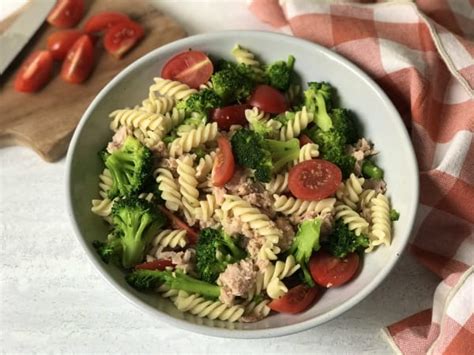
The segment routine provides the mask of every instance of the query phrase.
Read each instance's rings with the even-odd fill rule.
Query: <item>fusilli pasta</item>
[[[384,194],[379,193],[376,197],[372,198],[370,202],[371,218],[372,225],[371,226],[369,235],[370,243],[373,246],[383,244],[390,245],[391,239],[391,222],[389,212],[390,214],[390,204],[388,199]]]
[[[289,174],[290,173],[286,172],[285,173],[279,174],[274,175],[270,182],[266,183],[265,186],[266,190],[270,192],[272,194],[281,194],[287,191],[288,189],[288,180]]]
[[[172,174],[171,171],[165,168],[158,168],[155,172],[156,180],[159,189],[162,193],[161,196],[165,203],[166,208],[172,211],[177,211],[182,205],[181,195],[178,184]]]
[[[363,191],[363,186],[365,179],[362,177],[358,178],[352,173],[348,179],[340,185],[336,193],[337,198],[345,204],[355,210],[359,201],[359,197]]]
[[[158,77],[154,79],[155,84],[151,85],[149,91],[149,99],[154,101],[157,97],[157,92],[161,96],[165,96],[173,98],[177,100],[182,100],[187,98],[192,94],[197,92],[197,90],[191,88],[187,85],[178,81],[176,81],[160,78],[162,77]]]
[[[218,128],[217,123],[213,122],[196,128],[184,134],[180,137],[171,142],[169,146],[169,150],[170,156],[175,157],[184,153],[191,151],[191,149],[198,147],[200,145],[213,140],[217,137]]]
[[[282,127],[280,131],[280,140],[289,140],[299,136],[302,130],[303,130],[307,127],[309,123],[313,121],[313,114],[307,111],[306,107],[303,106],[302,110],[295,113],[294,118],[290,119],[287,124]]]
[[[177,160],[178,166],[177,171],[179,176],[178,180],[179,184],[179,189],[182,196],[182,202],[183,210],[188,219],[194,219],[195,214],[195,210],[199,205],[199,192],[197,188],[198,182],[195,176],[196,174],[195,170],[193,166],[193,158],[189,155],[187,155]]]
[[[319,214],[324,213],[331,213],[334,209],[334,207],[336,200],[335,198],[327,198],[322,200],[316,201],[309,201],[298,199],[284,195],[280,195],[274,194],[274,202],[273,207],[275,211],[285,214],[285,215],[300,216],[306,213],[315,213]]]
[[[342,219],[343,223],[347,225],[349,230],[353,230],[357,236],[363,234],[367,234],[368,232],[369,223],[355,211],[350,207],[346,205],[342,204],[335,207],[335,215],[336,219]]]

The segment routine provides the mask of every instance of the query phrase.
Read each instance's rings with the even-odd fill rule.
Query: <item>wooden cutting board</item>
[[[52,162],[62,157],[66,152],[69,141],[80,118],[90,103],[102,88],[118,73],[124,68],[137,59],[152,50],[172,41],[185,37],[185,32],[182,27],[173,20],[162,13],[145,0],[98,0],[88,3],[88,9],[79,28],[88,17],[101,11],[120,11],[125,13],[145,27],[146,35],[141,42],[119,61],[106,53],[102,46],[102,40],[97,41],[95,53],[95,67],[89,79],[81,85],[68,84],[60,79],[59,74],[60,64],[56,66],[54,78],[40,92],[33,94],[16,93],[13,88],[13,83],[16,72],[24,58],[34,50],[46,48],[46,41],[49,34],[58,30],[45,23],[26,47],[10,66],[7,72],[1,77],[0,86],[0,146],[13,145],[25,145],[35,150],[44,160]],[[0,32],[3,32],[14,19],[15,15],[0,22]]]

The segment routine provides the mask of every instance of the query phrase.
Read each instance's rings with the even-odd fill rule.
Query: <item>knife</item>
[[[0,35],[0,75],[3,74],[6,69],[43,23],[52,8],[55,4],[55,0],[31,0],[26,9],[5,32]]]

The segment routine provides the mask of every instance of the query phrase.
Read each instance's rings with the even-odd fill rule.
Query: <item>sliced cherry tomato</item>
[[[258,85],[252,95],[249,101],[249,105],[255,106],[268,113],[278,114],[284,112],[288,109],[288,105],[287,101],[285,97],[281,92],[274,88],[268,85]]]
[[[133,21],[129,20],[130,21],[123,21],[116,24],[109,28],[104,37],[104,46],[107,51],[112,55],[117,58],[121,57],[133,47],[144,35],[144,30],[142,26],[137,23]]]
[[[223,136],[221,136],[217,139],[219,150],[214,161],[212,172],[212,184],[215,186],[221,187],[225,185],[228,181],[232,179],[235,171],[235,163],[232,151],[232,148],[229,139]]]
[[[353,278],[359,267],[359,255],[356,253],[349,253],[346,257],[341,259],[331,255],[324,251],[319,251],[311,257],[309,264],[310,271],[313,279],[316,283],[326,288],[339,286],[346,283]]]
[[[320,292],[318,287],[309,287],[305,285],[301,284],[292,288],[283,296],[278,299],[276,299],[269,303],[269,307],[273,310],[280,313],[299,313],[304,311],[310,307],[315,301],[317,297]]]
[[[135,269],[150,270],[164,270],[168,267],[173,267],[174,265],[171,260],[165,259],[158,259],[150,262],[146,262],[139,264],[135,266]]]
[[[62,61],[66,56],[69,50],[73,45],[79,38],[83,33],[77,30],[64,30],[55,32],[50,35],[47,40],[47,47],[50,52],[55,60]]]
[[[82,35],[74,44],[68,52],[61,69],[61,78],[67,82],[76,84],[81,83],[89,77],[93,67],[94,51],[92,41],[88,35]]]
[[[84,31],[89,34],[99,33],[107,30],[117,24],[121,22],[125,22],[130,20],[128,16],[122,13],[118,12],[111,12],[105,11],[96,14],[90,17],[86,22],[84,26]]]
[[[166,208],[162,206],[158,206],[158,207],[162,213],[163,212],[167,217],[170,221],[173,228],[186,230],[187,234],[188,240],[191,244],[195,244],[197,242],[198,234],[194,229],[189,226],[183,221]]]
[[[166,79],[173,80],[177,80],[182,82],[193,88],[199,88],[200,85],[206,83],[210,78],[213,72],[213,64],[206,54],[200,51],[189,50],[178,54],[169,59],[165,64],[161,72],[161,76]]]
[[[17,73],[14,85],[15,90],[21,92],[35,92],[42,88],[50,80],[53,70],[53,64],[54,62],[52,54],[48,51],[35,51],[26,59]]]
[[[84,0],[58,0],[56,4],[53,8],[48,16],[47,21],[53,26],[60,28],[68,28],[73,27],[82,19],[84,12]]]
[[[251,108],[251,106],[246,104],[239,105],[234,105],[217,108],[212,111],[212,117],[213,121],[217,122],[219,128],[225,130],[229,130],[232,125],[245,125],[247,122],[245,116],[245,110]]]
[[[342,174],[340,168],[328,161],[319,159],[312,159],[295,165],[289,172],[288,187],[291,193],[297,198],[305,200],[321,200],[335,193],[342,180]]]
[[[315,143],[305,134],[301,134],[299,137],[300,147],[301,147],[309,143]]]

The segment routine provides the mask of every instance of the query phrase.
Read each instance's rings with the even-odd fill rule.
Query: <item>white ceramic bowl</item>
[[[329,50],[309,42],[280,34],[250,31],[234,31],[198,35],[186,38],[156,49],[130,65],[119,74],[100,92],[84,114],[72,139],[67,158],[67,206],[75,232],[90,259],[107,281],[128,300],[151,316],[184,329],[213,336],[244,338],[252,338],[281,336],[305,330],[332,319],[351,308],[369,294],[384,280],[399,258],[407,242],[415,216],[418,198],[418,177],[416,160],[407,132],[397,111],[382,90],[364,73],[350,62]],[[236,42],[256,52],[266,63],[285,58],[292,53],[296,58],[296,70],[304,81],[329,81],[337,88],[343,105],[355,111],[363,124],[365,137],[372,139],[379,153],[378,160],[385,171],[389,195],[395,208],[400,212],[401,218],[395,225],[392,246],[382,247],[365,257],[360,275],[347,285],[327,291],[318,303],[306,312],[296,315],[276,314],[256,323],[241,324],[207,320],[179,312],[170,302],[158,296],[136,292],[125,283],[122,272],[113,265],[105,265],[99,258],[91,245],[93,240],[106,238],[107,228],[102,220],[90,212],[91,200],[98,195],[98,175],[104,169],[96,153],[111,139],[108,114],[116,109],[135,105],[143,100],[154,77],[159,76],[161,67],[170,56],[189,48],[200,50],[216,56],[231,59],[230,50]]]

